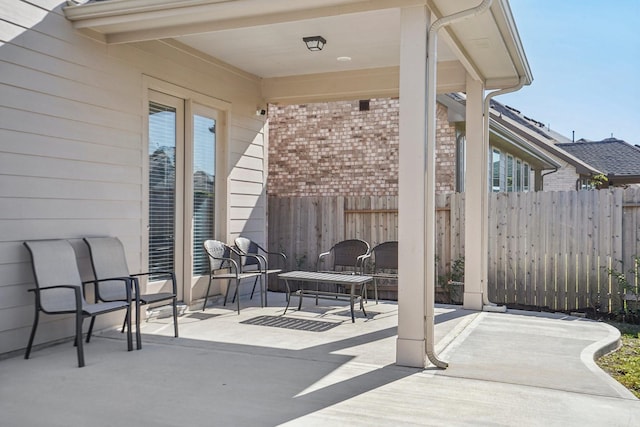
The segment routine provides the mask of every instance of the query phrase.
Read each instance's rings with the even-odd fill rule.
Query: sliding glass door
[[[150,90],[148,113],[148,270],[174,271],[179,283],[179,297],[183,300],[186,290],[190,299],[190,289],[200,279],[208,274],[208,260],[202,249],[202,241],[215,237],[216,161],[216,140],[217,112],[213,109],[188,102],[183,99]],[[171,285],[165,281],[157,280],[152,276],[147,286],[156,291]]]

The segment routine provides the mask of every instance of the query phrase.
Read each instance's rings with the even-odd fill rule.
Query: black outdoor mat
[[[221,314],[207,313],[197,312],[193,312],[195,313],[191,313],[187,316],[185,317],[201,320],[207,320],[216,317],[221,316]]]
[[[266,326],[289,329],[310,331],[313,332],[321,332],[329,330],[341,324],[337,322],[329,322],[313,320],[290,318],[279,316],[271,316],[263,315],[240,322],[240,323],[244,324]]]
[[[347,310],[343,310],[330,313],[332,314],[330,315],[340,316],[351,317],[351,312],[348,308]],[[371,311],[368,308],[366,311],[366,318],[371,319],[377,315],[381,314],[381,312],[377,312]],[[357,319],[360,316],[364,318],[364,312],[363,314],[361,309],[355,309],[354,314]]]

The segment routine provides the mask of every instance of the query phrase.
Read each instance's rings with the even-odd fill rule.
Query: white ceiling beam
[[[262,94],[267,102],[279,104],[296,104],[312,102],[326,102],[340,100],[346,100],[363,99],[399,96],[399,67],[386,67],[382,68],[284,77],[267,78],[262,80]],[[466,70],[459,61],[447,61],[438,64],[438,93],[446,93],[465,90]]]

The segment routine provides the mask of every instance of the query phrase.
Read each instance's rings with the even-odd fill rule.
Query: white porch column
[[[483,291],[487,278],[487,240],[486,236],[488,223],[488,142],[484,142],[483,119],[483,111],[484,89],[482,82],[473,79],[467,74],[466,95],[466,138],[465,161],[466,168],[465,175],[465,279],[463,308],[477,310],[483,310]]]
[[[424,238],[425,216],[424,198],[425,194],[424,177],[426,96],[426,73],[427,31],[430,17],[428,9],[424,5],[401,9],[400,86],[399,145],[399,275],[401,284],[398,288],[398,333],[396,359],[398,365],[417,367],[424,367],[426,363],[425,334],[425,268],[424,264],[425,250]]]

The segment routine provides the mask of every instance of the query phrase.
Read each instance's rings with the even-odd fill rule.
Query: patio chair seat
[[[256,271],[257,272],[250,272],[235,274],[231,273],[225,274],[216,274],[212,275],[213,279],[235,279],[237,278],[242,279],[259,277],[260,273]]]
[[[142,305],[147,304],[151,304],[172,299],[174,297],[173,293],[168,293],[160,292],[162,293],[144,294],[140,294],[140,301]],[[135,293],[133,297],[135,299]]]
[[[112,302],[105,302],[97,304],[90,304],[85,302],[82,307],[82,311],[91,316],[94,316],[101,313],[104,313],[121,309],[126,306],[126,301],[116,301]]]
[[[87,342],[89,342],[94,321],[96,316],[120,310],[125,310],[125,322],[127,333],[127,350],[132,351],[131,323],[129,314],[131,302],[131,296],[130,285],[127,280],[112,280],[112,285],[120,287],[124,296],[124,301],[102,302],[94,304],[87,303],[84,296],[84,286],[89,283],[93,283],[96,289],[99,281],[82,282],[80,277],[74,249],[67,240],[50,240],[48,241],[33,241],[24,243],[29,252],[31,259],[36,288],[28,290],[35,294],[35,310],[34,321],[25,354],[25,359],[29,359],[39,320],[40,311],[50,315],[61,314],[75,314],[75,342],[79,367],[85,366],[82,333],[83,320],[87,317],[91,317],[91,325],[87,334]]]

